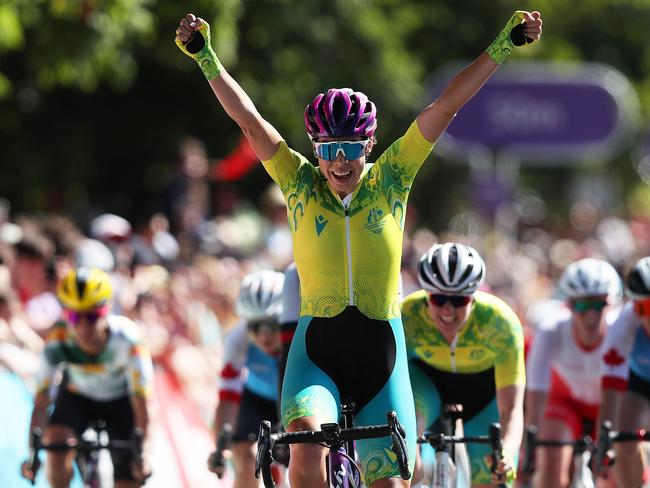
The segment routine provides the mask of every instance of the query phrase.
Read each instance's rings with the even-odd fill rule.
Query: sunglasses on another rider
[[[592,310],[597,311],[602,311],[608,304],[607,300],[597,299],[579,299],[575,300],[572,300],[570,304],[572,309],[577,312],[582,313]]]
[[[365,148],[370,140],[360,140],[358,141],[341,141],[319,142],[314,141],[314,152],[317,157],[329,161],[335,161],[340,153],[342,153],[344,158],[347,160],[355,160],[361,158],[365,152]]]
[[[110,306],[107,305],[90,311],[84,312],[80,312],[68,309],[64,309],[64,317],[67,322],[74,326],[78,326],[84,319],[89,325],[94,325],[102,318],[107,316],[110,311]]]
[[[469,304],[472,299],[472,296],[453,295],[433,294],[429,294],[428,300],[431,304],[439,307],[443,307],[449,301],[453,307],[458,308],[463,307]]]
[[[266,330],[270,332],[278,332],[280,329],[280,324],[275,321],[252,321],[248,323],[248,329],[251,333],[256,334]]]
[[[638,316],[643,317],[650,317],[650,298],[640,300],[634,300],[634,310]]]

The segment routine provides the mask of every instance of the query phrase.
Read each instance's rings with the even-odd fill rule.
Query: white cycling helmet
[[[559,287],[566,298],[572,299],[596,296],[607,296],[611,299],[616,299],[620,298],[621,292],[621,280],[617,272],[612,265],[605,261],[599,259],[589,258],[585,258],[572,263],[567,266],[559,281]]]
[[[473,294],[484,281],[486,272],[485,263],[476,250],[469,246],[457,243],[447,243],[433,245],[420,259],[418,266],[418,279],[421,287],[428,291],[449,294],[464,295],[468,296]]]
[[[625,282],[625,290],[628,297],[634,300],[642,300],[650,297],[650,255],[649,257],[645,257],[636,262],[627,274]]]
[[[282,311],[282,292],[284,281],[284,274],[282,273],[270,270],[261,270],[249,274],[245,276],[241,283],[239,296],[237,302],[237,313],[243,318],[248,321],[264,320],[275,321],[279,320],[280,315]]]

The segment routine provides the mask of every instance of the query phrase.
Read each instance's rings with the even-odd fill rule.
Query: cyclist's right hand
[[[217,475],[218,478],[222,478],[225,473],[226,469],[226,460],[230,459],[232,455],[232,451],[229,449],[224,449],[221,453],[221,457],[217,451],[212,452],[209,457],[207,462],[209,470]]]
[[[131,465],[131,473],[133,477],[136,481],[144,483],[147,479],[151,477],[152,473],[151,469],[148,462],[144,461],[140,463],[134,462]]]
[[[606,452],[599,464],[597,466],[597,456],[591,456],[591,464],[592,470],[598,478],[605,480],[609,479],[611,477],[612,467],[616,459],[615,455],[615,451],[612,449]]]
[[[195,16],[194,14],[190,13],[179,21],[179,26],[176,30],[176,34],[175,43],[182,52],[193,59],[196,59],[198,54],[204,49],[210,46],[210,28],[208,23],[204,20]]]
[[[32,470],[31,460],[25,460],[21,465],[21,475],[26,479],[30,481],[33,481],[35,477],[35,473]]]

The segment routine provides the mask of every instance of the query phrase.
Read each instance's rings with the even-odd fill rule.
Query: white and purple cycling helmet
[[[312,139],[323,137],[351,137],[362,136],[370,138],[374,135],[377,125],[376,107],[363,92],[356,92],[349,88],[333,89],[328,90],[326,94],[319,93],[312,102],[306,108],[304,115],[305,124],[307,132]]]

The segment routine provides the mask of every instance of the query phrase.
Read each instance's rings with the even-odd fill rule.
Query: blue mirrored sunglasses
[[[314,142],[314,151],[316,156],[327,161],[333,161],[337,159],[339,152],[341,152],[346,160],[355,160],[360,158],[364,153],[369,140],[363,140],[359,141],[342,141],[320,142]]]

